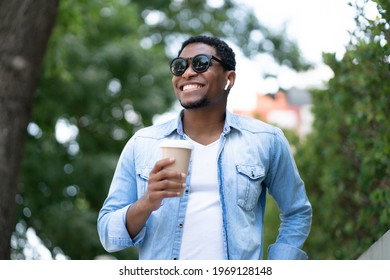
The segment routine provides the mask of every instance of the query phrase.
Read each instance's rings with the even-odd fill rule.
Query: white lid
[[[160,145],[160,147],[173,147],[189,149],[193,150],[193,145],[190,141],[186,140],[163,140]]]

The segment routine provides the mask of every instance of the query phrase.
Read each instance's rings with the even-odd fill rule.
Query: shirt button
[[[183,223],[179,223],[178,225],[181,229],[183,227]]]
[[[174,256],[173,260],[177,260],[176,256],[175,258]]]

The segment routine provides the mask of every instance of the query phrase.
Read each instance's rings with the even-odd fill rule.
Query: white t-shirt
[[[206,146],[200,144],[187,137],[194,145],[192,157],[192,164],[189,199],[186,215],[184,223],[182,245],[181,243],[180,259],[198,259],[202,260],[219,259],[225,259],[223,240],[223,229],[222,212],[218,182],[217,159],[220,139]]]

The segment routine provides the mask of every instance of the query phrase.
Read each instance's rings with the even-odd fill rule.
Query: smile
[[[198,89],[204,87],[198,84],[186,84],[188,85],[184,85],[182,88],[183,91],[188,90]]]

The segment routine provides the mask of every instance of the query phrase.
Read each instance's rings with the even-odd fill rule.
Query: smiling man
[[[176,119],[140,130],[129,140],[121,155],[106,199],[98,217],[98,232],[104,248],[110,252],[121,250],[131,246],[139,247],[140,259],[236,259],[240,260],[263,259],[263,224],[267,190],[275,200],[280,210],[281,223],[276,241],[268,249],[268,259],[308,259],[302,247],[310,231],[312,215],[312,209],[286,139],[280,129],[257,120],[235,115],[226,109],[228,95],[235,82],[235,54],[227,44],[218,38],[205,36],[194,36],[183,42],[177,58],[173,59],[170,65],[173,89],[183,108]],[[189,173],[184,174],[167,169],[175,161],[168,158],[160,159],[159,145],[166,139],[185,139],[192,142],[194,147],[191,157]],[[178,179],[186,179],[186,184],[178,183]],[[184,196],[178,195],[184,188]]]

